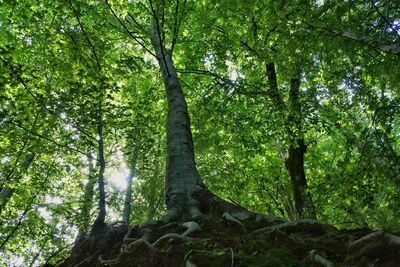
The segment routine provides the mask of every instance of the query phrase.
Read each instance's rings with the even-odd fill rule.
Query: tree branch
[[[113,15],[118,21],[123,28],[138,44],[146,51],[156,58],[157,58],[155,54],[148,49],[141,41],[139,41],[137,37],[133,35],[131,31],[129,31],[129,30],[126,26],[116,14],[115,12],[107,0],[105,0],[106,5],[108,6]]]
[[[91,135],[87,132],[81,128],[71,123],[57,115],[54,111],[50,110],[45,104],[43,104],[41,100],[30,90],[28,85],[18,72],[15,69],[11,64],[2,58],[0,58],[0,60],[4,62],[5,64],[18,79],[20,83],[23,87],[34,100],[38,103],[41,108],[57,118],[66,124],[69,125],[77,130],[81,133],[89,138],[89,139],[97,141],[96,138]]]
[[[72,9],[77,20],[81,30],[85,37],[88,43],[95,58],[99,71],[101,71],[102,68],[101,67],[100,61],[97,54],[96,50],[89,37],[84,28],[81,20],[78,14],[76,9],[74,8],[71,0],[69,2],[69,3]]]
[[[160,44],[162,57],[163,57],[163,63],[164,61],[166,71],[168,76],[170,76],[169,70],[166,59],[165,54],[165,46],[161,37],[159,22],[157,15],[153,7],[152,0],[149,0],[150,5],[154,20],[155,20],[155,25],[156,29]],[[170,56],[171,56],[172,59],[172,53]]]
[[[61,144],[45,136],[38,133],[36,133],[13,121],[9,120],[8,120],[4,122],[7,123],[8,123],[17,127],[32,135],[40,138],[56,145],[59,147],[61,147],[66,148],[79,153],[86,156],[90,156],[90,154],[88,153],[86,153],[78,149],[71,147],[70,146],[65,144]]]

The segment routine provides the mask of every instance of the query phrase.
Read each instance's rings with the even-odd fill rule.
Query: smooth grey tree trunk
[[[84,235],[88,234],[89,229],[90,225],[90,215],[91,210],[93,207],[94,187],[96,183],[96,169],[92,162],[92,157],[88,156],[89,171],[87,183],[85,186],[85,191],[82,202],[81,211],[82,222],[82,226],[80,230]]]
[[[132,189],[132,186],[133,180],[136,175],[136,167],[138,155],[139,147],[141,146],[137,145],[136,145],[135,149],[132,153],[130,157],[129,166],[130,168],[130,172],[127,178],[127,186],[125,194],[124,205],[123,210],[123,214],[122,216],[124,221],[128,224],[129,224],[130,215],[131,211]]]
[[[105,222],[106,214],[106,203],[105,182],[104,175],[106,162],[104,156],[104,147],[103,124],[103,120],[101,99],[100,99],[98,111],[98,123],[97,127],[98,141],[98,154],[97,159],[99,168],[98,179],[98,190],[99,200],[98,204],[99,212],[92,226],[90,235],[95,235],[102,232],[106,226]]]
[[[269,223],[275,223],[281,221],[274,216],[266,216],[250,212],[244,208],[226,201],[213,194],[203,183],[200,178],[195,162],[193,142],[188,109],[178,76],[175,69],[171,55],[165,48],[161,40],[157,25],[155,22],[150,31],[151,40],[158,62],[162,75],[166,92],[168,104],[167,127],[167,158],[165,182],[164,181],[165,200],[167,208],[166,214],[159,222],[166,223],[181,219],[183,214],[190,215],[192,220],[201,220],[207,214],[219,214],[228,220],[239,221],[230,215],[231,214],[240,220],[258,221],[263,220]]]
[[[196,192],[205,188],[199,177],[194,157],[194,151],[192,135],[190,125],[190,119],[187,106],[180,82],[178,77],[170,54],[165,48],[161,41],[157,25],[155,22],[150,32],[151,40],[159,65],[162,75],[166,92],[168,104],[167,127],[167,158],[165,182],[164,188],[165,192],[165,198],[167,209],[167,213],[164,220],[171,221],[179,218],[185,211],[190,210],[194,213],[197,213],[196,206],[193,196]]]

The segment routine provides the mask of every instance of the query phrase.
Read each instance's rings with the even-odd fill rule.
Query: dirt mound
[[[239,226],[228,226],[222,222],[213,223],[208,222],[186,235],[188,226],[183,223],[175,223],[161,226],[153,225],[152,237],[147,240],[137,239],[142,229],[138,226],[128,230],[127,227],[110,227],[103,234],[81,239],[75,246],[70,257],[59,266],[149,266],[183,266],[187,267],[202,266],[272,266],[276,267],[305,266],[399,266],[400,260],[400,237],[382,231],[374,232],[368,229],[344,230],[337,230],[332,226],[309,220],[302,220],[254,229],[244,229]]]

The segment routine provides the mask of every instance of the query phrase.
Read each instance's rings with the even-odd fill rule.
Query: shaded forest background
[[[7,266],[36,266],[47,261],[56,263],[68,256],[78,233],[86,233],[102,211],[99,201],[105,196],[107,211],[105,220],[109,223],[125,219],[132,225],[161,218],[165,211],[163,186],[165,173],[167,103],[161,75],[149,37],[150,26],[156,20],[161,40],[171,53],[189,107],[197,167],[201,177],[210,190],[222,198],[255,212],[274,215],[285,220],[311,218],[343,228],[368,228],[400,232],[400,80],[400,5],[395,1],[351,1],[340,3],[328,1],[166,1],[2,1],[0,11],[0,264]],[[104,184],[100,183],[99,175],[104,177]]]

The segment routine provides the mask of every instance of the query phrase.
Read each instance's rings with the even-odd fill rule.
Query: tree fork
[[[291,80],[289,95],[288,116],[286,129],[289,139],[288,157],[286,161],[286,166],[290,175],[293,187],[296,210],[300,218],[316,219],[315,207],[313,205],[310,193],[306,192],[307,185],[307,181],[304,168],[304,156],[307,149],[304,140],[301,117],[301,106],[299,98],[299,94],[300,82],[299,77]]]
[[[298,77],[291,80],[288,103],[285,103],[279,91],[278,87],[276,70],[274,62],[271,62],[265,65],[266,74],[268,82],[268,93],[269,97],[276,107],[279,114],[286,123],[285,130],[289,140],[288,155],[285,164],[290,176],[293,189],[293,193],[297,215],[301,218],[305,218],[316,219],[315,209],[312,202],[311,195],[306,192],[307,182],[304,167],[304,155],[307,149],[305,144],[302,130],[301,107],[299,96],[300,80]],[[283,110],[287,110],[288,115],[285,119]]]

